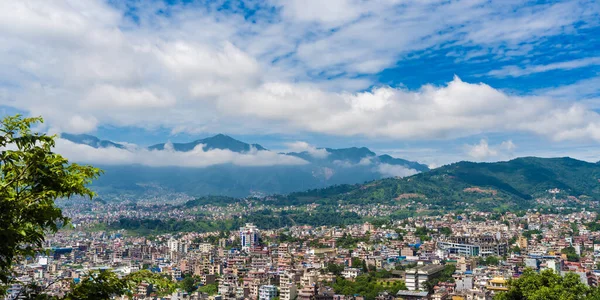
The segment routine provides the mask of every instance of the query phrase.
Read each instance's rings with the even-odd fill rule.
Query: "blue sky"
[[[189,1],[3,1],[0,8],[0,114],[42,115],[47,121],[41,130],[92,134],[107,139],[145,145],[166,141],[187,141],[223,133],[279,151],[289,150],[290,145],[301,140],[312,146],[329,147],[366,146],[378,152],[419,161],[435,166],[459,160],[493,161],[528,155],[547,156],[570,156],[591,161],[600,160],[597,148],[600,138],[600,4],[596,1],[492,1],[476,0],[454,1],[347,0]]]

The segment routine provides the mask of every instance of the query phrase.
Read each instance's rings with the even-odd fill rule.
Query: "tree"
[[[340,265],[333,263],[329,263],[327,266],[327,271],[332,273],[337,276],[340,276],[344,270],[345,269],[344,265]]]
[[[55,144],[55,137],[32,132],[31,126],[44,121],[40,118],[25,118],[17,115],[4,118],[0,123],[0,241],[0,282],[5,288],[11,279],[11,271],[13,260],[18,257],[33,256],[42,249],[45,233],[50,232],[55,232],[69,220],[62,215],[61,209],[56,206],[54,200],[61,198],[68,198],[76,195],[80,196],[93,197],[94,193],[86,186],[101,173],[100,169],[69,163],[67,159],[51,151]],[[0,286],[0,295],[4,291]]]
[[[159,295],[165,295],[171,293],[175,287],[171,280],[159,274],[152,273],[147,270],[142,270],[128,275],[120,279],[114,272],[108,271],[93,272],[87,276],[82,278],[79,284],[73,286],[71,291],[63,299],[70,300],[97,299],[109,299],[115,296],[126,295],[131,296],[133,291],[137,290],[140,283],[145,282],[150,284],[157,291]]]
[[[42,122],[42,118],[25,118],[17,115],[7,117],[0,121],[0,242],[0,296],[5,294],[7,285],[12,282],[12,264],[15,259],[34,255],[42,251],[45,234],[55,232],[69,221],[55,204],[56,199],[78,196],[93,198],[94,193],[86,186],[101,174],[100,170],[91,166],[87,166],[70,163],[67,159],[52,151],[56,137],[33,132],[30,127]],[[80,283],[71,285],[71,290],[62,298],[67,300],[84,299],[108,299],[114,296],[129,294],[142,282],[150,283],[161,294],[168,294],[175,288],[169,279],[145,269],[120,278],[116,273],[109,271],[93,272],[82,278]],[[59,299],[44,294],[45,288],[31,284],[23,287],[22,296],[28,299]]]
[[[481,257],[479,258],[478,263],[480,265],[492,266],[496,266],[498,265],[500,261],[498,257],[493,256],[489,256],[485,258]]]
[[[216,283],[212,284],[210,284],[203,286],[198,289],[199,292],[206,293],[210,295],[212,295],[217,294],[218,290],[218,284]]]
[[[180,283],[181,288],[185,291],[189,293],[191,293],[197,289],[197,283],[194,277],[190,276],[186,276]]]
[[[555,273],[551,270],[546,270],[538,273],[528,267],[518,279],[510,280],[508,283],[509,290],[495,295],[494,300],[522,300],[545,299],[549,300],[568,299],[598,299],[599,293],[597,288],[591,288],[582,283],[579,276],[573,273],[568,273],[563,277]]]
[[[443,227],[439,229],[439,233],[445,235],[451,235],[452,233],[452,232],[451,228],[447,227]]]
[[[571,262],[578,262],[580,258],[576,251],[574,247],[570,246],[569,247],[563,248],[561,251],[561,253],[566,255],[567,256],[567,260]]]

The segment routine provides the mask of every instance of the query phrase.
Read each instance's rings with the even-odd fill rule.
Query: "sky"
[[[166,141],[183,142],[223,133],[249,143],[257,143],[276,151],[287,151],[291,145],[302,145],[306,148],[366,146],[378,153],[419,161],[434,167],[460,160],[481,161],[505,160],[520,156],[573,157],[591,162],[600,159],[600,1],[370,0],[272,0],[208,1],[24,0],[0,2],[0,115],[20,114],[44,117],[45,123],[36,129],[53,133],[87,133],[109,140],[144,146]],[[77,149],[67,144],[71,155],[101,162],[105,153],[81,154],[92,149]],[[260,160],[285,164],[287,160],[262,154]]]

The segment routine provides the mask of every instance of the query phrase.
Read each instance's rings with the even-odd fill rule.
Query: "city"
[[[165,234],[149,237],[130,235],[123,231],[103,232],[85,232],[75,229],[59,232],[46,240],[48,253],[15,264],[19,282],[34,282],[43,286],[55,282],[48,291],[53,295],[63,295],[69,288],[69,282],[78,279],[93,270],[110,270],[123,275],[143,269],[162,274],[179,285],[169,299],[293,299],[490,299],[496,293],[507,290],[507,281],[522,273],[525,268],[541,271],[550,270],[559,274],[574,271],[585,285],[597,286],[600,260],[600,230],[597,212],[582,211],[559,215],[531,211],[519,216],[510,212],[500,215],[489,213],[449,214],[432,217],[418,217],[374,224],[368,222],[344,226],[296,226],[264,230],[249,223],[234,231]],[[133,299],[154,299],[156,295],[148,284],[140,284]],[[7,299],[20,293],[20,285],[13,285]]]

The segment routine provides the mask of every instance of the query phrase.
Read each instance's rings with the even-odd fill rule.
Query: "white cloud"
[[[324,23],[331,26],[336,26],[355,19],[364,13],[364,4],[359,1],[345,0],[331,0],[327,1],[313,0],[287,0],[285,1],[279,1],[279,3],[283,8],[283,16],[297,21],[306,22],[317,22]]]
[[[487,140],[481,139],[479,143],[480,144],[470,145],[466,147],[468,155],[478,161],[495,160],[513,158],[513,153],[516,148],[516,146],[511,140],[505,141],[495,146],[489,145]]]
[[[564,101],[570,101],[574,99],[592,99],[599,97],[600,93],[600,75],[595,77],[580,80],[574,83],[550,89],[545,89],[536,91],[536,93],[549,97],[555,98]],[[596,105],[594,108],[598,108]]]
[[[373,157],[365,157],[363,158],[359,161],[358,165],[363,166],[367,166],[373,163],[372,158]]]
[[[487,141],[482,139],[479,144],[469,146],[468,155],[474,158],[479,160],[484,159],[491,157],[497,156],[498,154],[497,150],[490,148]]]
[[[61,122],[61,127],[69,132],[74,133],[83,133],[88,132],[96,128],[98,122],[95,117],[91,116],[85,117],[78,115],[74,115],[63,122],[65,123]]]
[[[175,104],[175,99],[167,95],[162,97],[151,91],[145,89],[125,88],[106,85],[101,85],[92,88],[83,103],[88,107],[92,109],[99,109],[109,107],[116,110],[131,109],[144,109],[163,108],[171,106]]]
[[[505,66],[500,69],[488,72],[488,76],[489,75],[500,77],[518,77],[527,75],[555,70],[568,70],[585,67],[591,66],[600,65],[600,57],[589,57],[569,61],[559,62],[543,65],[530,65],[523,67],[515,66],[513,65],[509,66]]]
[[[550,98],[509,95],[482,83],[476,84],[464,82],[457,77],[445,86],[435,86],[427,85],[416,91],[386,87],[375,88],[370,91],[355,93],[338,93],[326,92],[309,85],[278,83],[266,84],[255,90],[247,91],[235,97],[218,100],[219,108],[223,113],[233,115],[254,116],[261,119],[284,122],[296,128],[316,132],[346,136],[358,135],[407,139],[456,138],[485,132],[506,131],[518,131],[534,133],[556,140],[590,138],[600,141],[600,114],[577,104],[566,104],[554,101]]]
[[[403,177],[414,175],[418,173],[418,171],[398,165],[382,164],[378,164],[376,168],[376,170],[384,176]]]
[[[500,149],[505,150],[510,152],[514,151],[517,147],[516,146],[512,141],[513,140],[509,140],[507,141],[503,141],[499,146]]]
[[[287,152],[306,152],[313,157],[322,159],[328,157],[329,153],[326,149],[322,148],[317,148],[303,141],[295,141],[297,142],[287,143],[286,142]]]
[[[269,151],[258,151],[254,149],[246,153],[239,153],[228,150],[215,149],[206,151],[202,150],[204,145],[197,145],[192,151],[184,152],[173,151],[172,146],[165,145],[165,150],[148,150],[144,148],[128,146],[127,149],[120,149],[112,147],[104,148],[94,148],[87,145],[74,143],[64,139],[57,139],[55,151],[75,162],[88,163],[102,165],[121,165],[138,164],[155,167],[177,166],[182,167],[204,167],[223,164],[231,164],[241,166],[262,166],[285,165],[298,165],[307,164],[308,162],[296,157],[284,155]]]
[[[251,19],[223,10],[208,9],[201,5],[169,6],[161,2],[131,4],[139,15],[138,24],[127,19],[122,11],[101,0],[24,1],[0,1],[0,80],[4,83],[0,95],[0,104],[45,117],[55,131],[88,132],[100,125],[167,128],[174,132],[290,132],[299,130],[346,136],[360,135],[398,139],[450,138],[495,131],[524,131],[558,140],[579,139],[600,139],[598,114],[584,106],[563,104],[553,100],[551,95],[543,98],[508,95],[487,85],[462,82],[457,77],[446,86],[425,86],[415,91],[384,86],[356,93],[372,84],[369,76],[394,65],[407,53],[450,42],[458,45],[477,46],[480,52],[497,53],[499,46],[523,48],[548,36],[574,30],[575,24],[592,22],[599,9],[597,5],[575,1],[527,6],[511,1],[363,1],[271,1]],[[323,78],[334,77],[335,81],[321,82]],[[509,16],[498,12],[517,10]],[[273,10],[270,4],[282,9]]]

